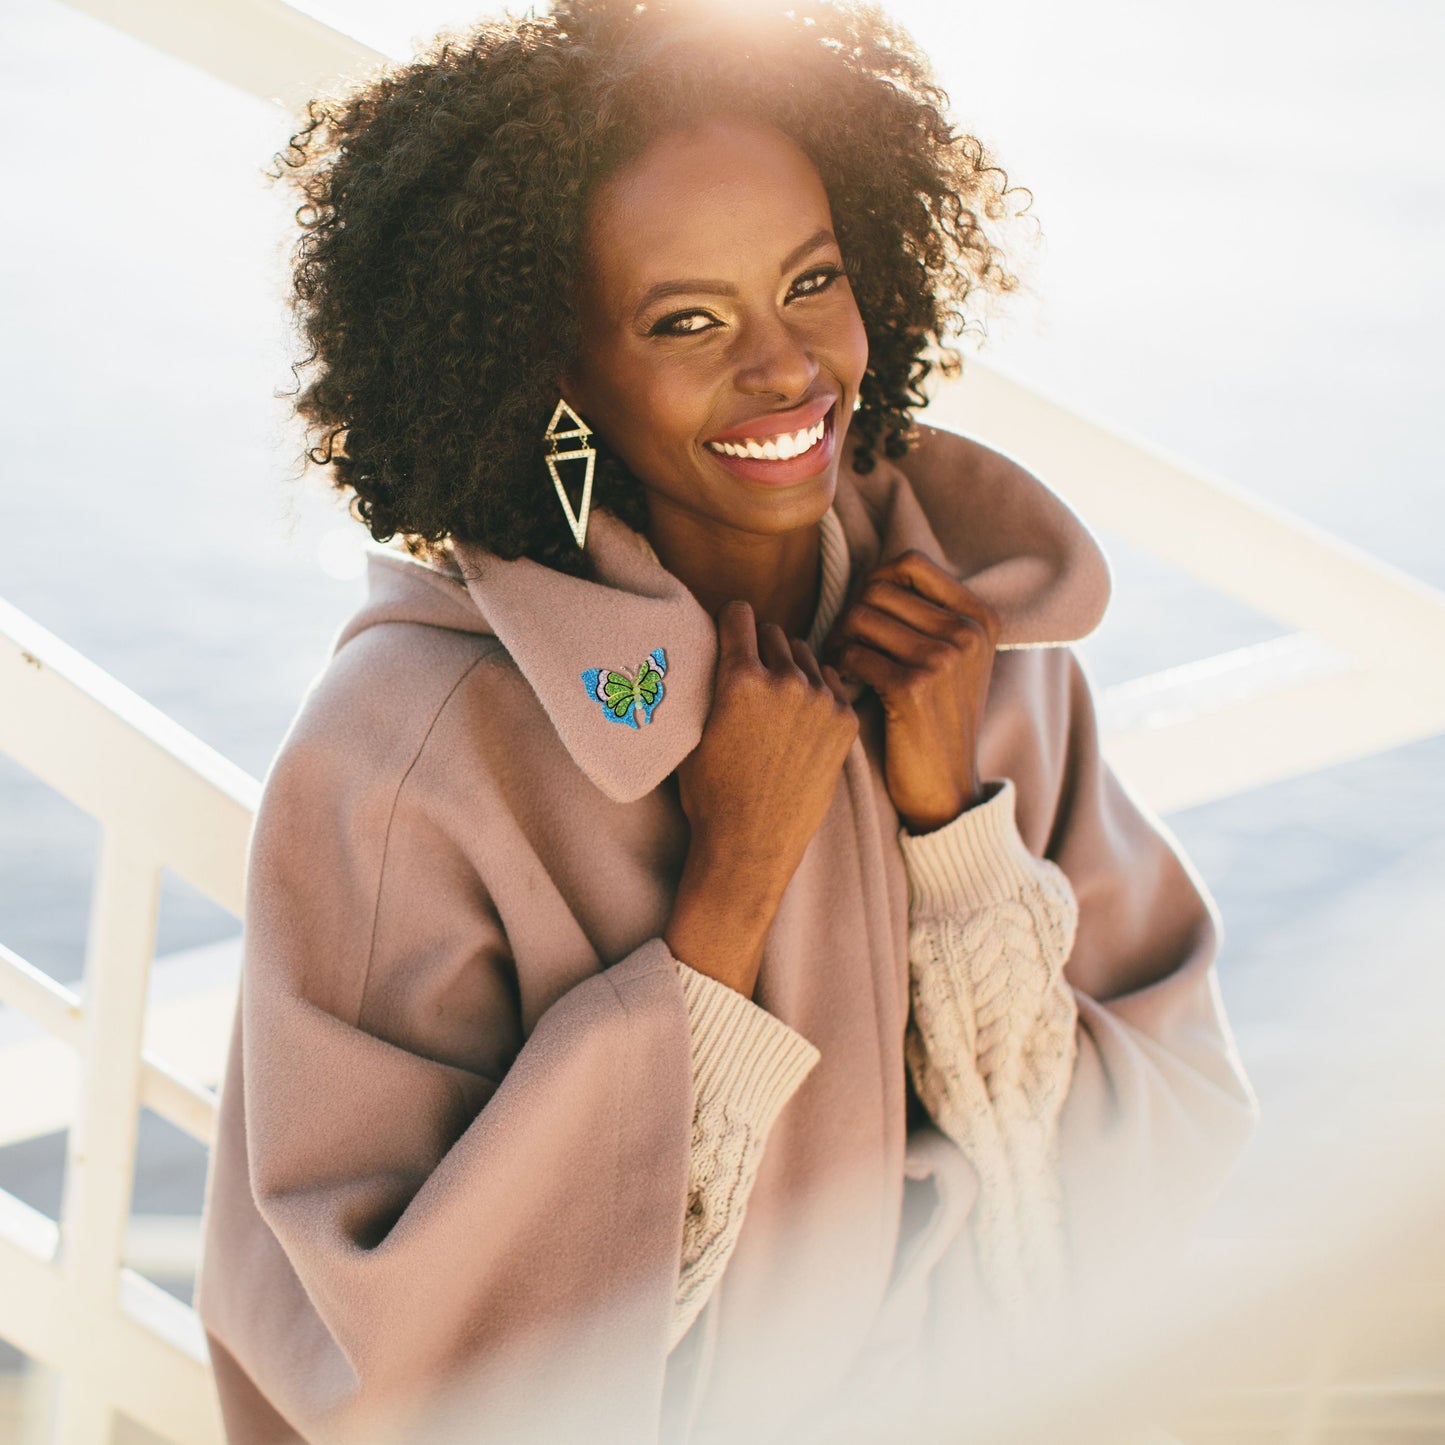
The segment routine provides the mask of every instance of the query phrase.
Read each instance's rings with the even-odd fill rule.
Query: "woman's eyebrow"
[[[826,244],[837,244],[832,232],[825,228],[821,228],[786,256],[780,266],[780,276],[785,273],[810,253]]]
[[[660,282],[649,288],[636,305],[634,314],[639,315],[657,301],[673,295],[706,293],[715,295],[734,296],[738,294],[736,286],[732,282],[716,279],[685,279]],[[779,275],[784,274],[807,255],[826,244],[837,244],[833,233],[824,228],[817,231],[789,253],[780,264]]]
[[[639,315],[655,302],[671,295],[703,293],[717,295],[736,296],[737,288],[733,283],[714,279],[688,279],[661,282],[651,287],[642,297],[635,308],[635,314]]]

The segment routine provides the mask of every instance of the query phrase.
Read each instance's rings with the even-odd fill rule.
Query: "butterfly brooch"
[[[589,669],[580,674],[589,696],[600,703],[606,719],[637,729],[639,713],[643,723],[650,722],[653,712],[664,696],[663,677],[667,669],[664,650],[659,648],[651,652],[639,668],[634,678],[616,669]]]

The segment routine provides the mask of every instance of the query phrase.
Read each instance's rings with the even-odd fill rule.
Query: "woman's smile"
[[[743,424],[705,442],[705,447],[722,466],[739,476],[765,484],[785,485],[809,478],[829,467],[836,450],[837,398],[826,396],[786,412],[767,415]]]

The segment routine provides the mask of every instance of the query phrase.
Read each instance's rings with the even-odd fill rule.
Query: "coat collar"
[[[710,706],[717,640],[712,619],[678,578],[664,568],[643,536],[611,514],[600,510],[592,513],[586,545],[594,578],[576,578],[524,558],[506,562],[467,544],[454,545],[471,597],[536,694],[570,755],[604,793],[618,801],[631,802],[654,789],[696,745]],[[665,656],[664,696],[646,724],[633,727],[611,720],[583,678],[591,670],[616,670],[634,676],[656,650]]]
[[[716,652],[715,624],[682,583],[663,567],[644,537],[605,510],[593,513],[587,544],[593,578],[575,578],[526,559],[504,560],[468,543],[454,543],[452,570],[439,572],[378,548],[372,552],[372,620],[395,619],[417,604],[438,624],[494,634],[534,691],[569,754],[603,793],[620,802],[634,801],[658,786],[696,746],[710,707]],[[1096,625],[1108,600],[1108,567],[1087,529],[1039,482],[1018,472],[1018,489],[1038,488],[1037,507],[1018,495],[971,500],[962,488],[925,506],[898,467],[881,462],[866,478],[843,469],[834,503],[848,547],[850,596],[870,568],[910,548],[918,549],[965,582],[1001,613],[999,648],[1053,646],[1078,640]],[[659,650],[666,660],[662,699],[646,724],[632,727],[610,720],[585,676],[610,669],[635,676],[643,662]],[[365,624],[360,618],[340,636],[338,647]]]

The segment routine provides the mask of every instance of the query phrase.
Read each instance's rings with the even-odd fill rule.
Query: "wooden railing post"
[[[82,998],[82,1037],[77,1114],[70,1131],[61,1215],[58,1265],[76,1317],[110,1318],[117,1313],[120,1270],[133,1189],[145,1009],[158,912],[160,868],[132,848],[119,828],[105,829],[91,910]],[[109,1401],[82,1376],[71,1373],[63,1381],[58,1398],[55,1439],[63,1445],[107,1445],[113,1424]]]

